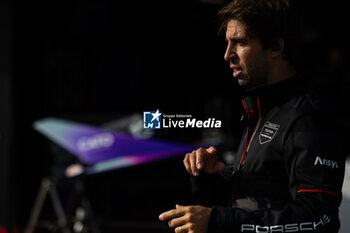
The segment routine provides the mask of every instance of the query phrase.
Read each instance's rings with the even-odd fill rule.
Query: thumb
[[[182,205],[176,204],[175,208],[176,206],[176,209],[182,208],[180,207],[184,207]]]
[[[212,146],[207,149],[205,150],[210,154],[215,154],[217,150],[216,149],[214,146]]]

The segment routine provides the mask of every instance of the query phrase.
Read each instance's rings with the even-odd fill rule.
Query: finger
[[[159,219],[162,221],[167,220],[173,218],[179,217],[184,215],[184,213],[183,209],[173,209],[171,210],[170,210],[159,215]]]
[[[185,233],[190,232],[190,225],[191,224],[187,223],[183,225],[181,225],[175,228],[175,233]]]
[[[184,231],[183,227],[185,226],[182,225],[180,226],[175,228],[175,233],[183,233],[188,231]]]
[[[204,165],[204,157],[207,153],[204,148],[200,147],[202,148],[199,148],[196,152],[196,168],[200,170],[203,169]]]
[[[190,156],[190,165],[192,172],[193,175],[198,176],[199,174],[199,172],[196,166],[196,151],[193,151]]]
[[[176,209],[182,208],[184,206],[182,205],[176,204],[175,208],[176,206]]]
[[[186,169],[191,175],[192,173],[192,172],[190,164],[190,155],[192,154],[188,153],[187,153],[185,157],[183,162]]]
[[[211,146],[205,150],[210,154],[215,154],[217,151],[215,147],[214,146]]]
[[[174,228],[178,227],[179,226],[183,225],[187,223],[187,218],[185,216],[181,216],[181,217],[171,219],[168,223],[169,227]]]

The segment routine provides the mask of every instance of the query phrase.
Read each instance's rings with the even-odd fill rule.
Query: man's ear
[[[284,39],[282,38],[276,38],[271,41],[271,52],[272,58],[275,58],[282,55],[284,51]]]

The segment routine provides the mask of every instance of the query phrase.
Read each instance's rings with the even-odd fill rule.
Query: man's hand
[[[176,205],[176,209],[173,209],[163,213],[158,218],[163,221],[169,220],[168,224],[171,228],[175,228],[175,233],[206,233],[208,224],[208,220],[211,212],[211,208],[200,206],[184,206]]]
[[[216,150],[212,145],[211,147],[207,149],[203,148],[202,147],[196,150],[195,150],[191,153],[187,153],[183,161],[186,169],[189,173],[195,176],[198,176],[200,171],[202,170],[210,174],[213,174],[221,170],[225,167],[224,163],[218,160],[218,158]]]

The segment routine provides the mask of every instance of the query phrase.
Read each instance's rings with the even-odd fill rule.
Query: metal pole
[[[43,178],[42,181],[41,186],[38,193],[34,206],[32,210],[31,215],[29,220],[28,225],[25,230],[24,233],[31,233],[33,232],[38,220],[39,215],[40,213],[46,197],[52,183],[50,179],[48,178]]]

